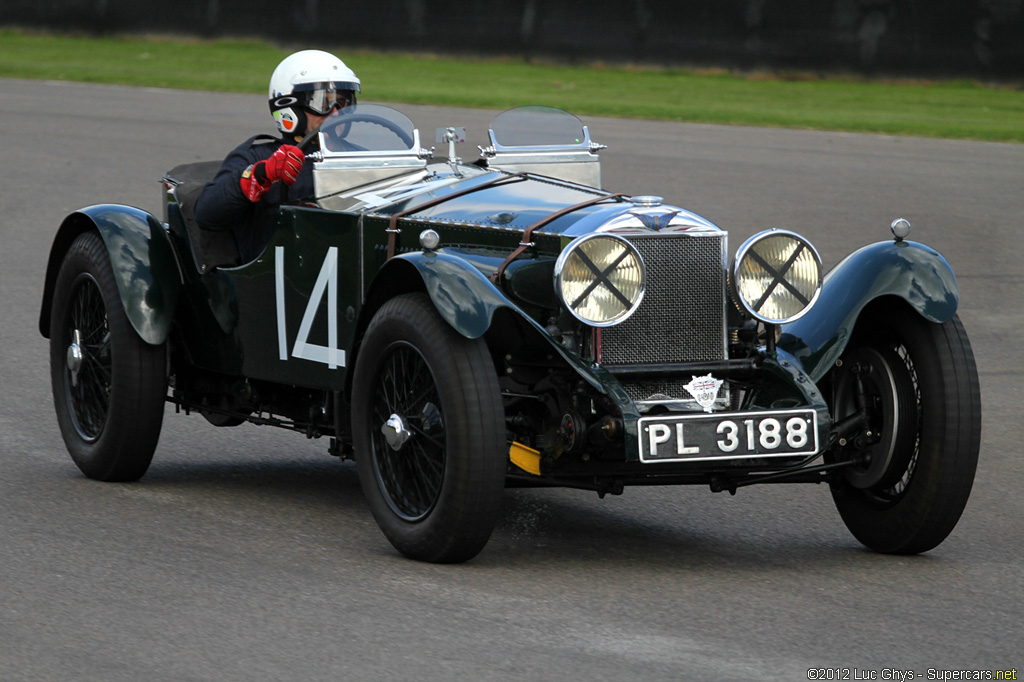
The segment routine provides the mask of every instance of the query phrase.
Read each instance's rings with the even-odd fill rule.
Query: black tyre
[[[356,461],[363,492],[376,521],[389,541],[404,555],[415,560],[443,563],[466,561],[478,554],[487,542],[497,520],[506,469],[505,428],[503,408],[494,365],[483,341],[463,338],[438,316],[425,294],[409,294],[390,300],[376,313],[363,340],[354,373],[352,419]]]
[[[856,538],[867,547],[883,553],[910,554],[928,551],[943,541],[957,524],[971,491],[979,453],[981,422],[981,401],[976,365],[967,335],[957,316],[942,325],[931,323],[905,307],[876,308],[853,339],[833,377],[833,408],[837,420],[852,415],[862,404],[867,412],[869,426],[851,439],[837,455],[858,460],[832,488],[834,501],[844,522]]]
[[[98,235],[90,232],[79,235],[66,254],[56,281],[51,313],[50,344],[51,381],[58,424],[72,459],[87,477],[105,481],[132,481],[142,477],[150,464],[161,429],[166,391],[166,345],[152,346],[143,341],[132,328],[124,312],[105,246]]]

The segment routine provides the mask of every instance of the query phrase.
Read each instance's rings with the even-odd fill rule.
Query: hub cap
[[[78,377],[84,357],[81,347],[81,330],[75,329],[72,336],[73,340],[68,349],[66,355],[67,367],[70,374],[71,382],[73,387],[77,387],[78,383]]]
[[[382,426],[381,431],[390,447],[395,451],[400,451],[405,444],[412,436],[412,432],[407,429],[403,419],[397,414],[392,414]]]

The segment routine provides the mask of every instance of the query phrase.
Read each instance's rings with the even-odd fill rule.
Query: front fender
[[[42,336],[50,338],[50,313],[56,280],[66,253],[77,236],[89,230],[97,230],[106,247],[124,310],[131,325],[145,342],[155,345],[165,342],[172,325],[178,296],[182,282],[181,271],[168,236],[158,220],[145,211],[127,206],[109,204],[86,207],[68,216],[60,226],[51,248],[47,267],[39,325]]]
[[[844,351],[860,314],[868,303],[883,296],[895,296],[902,299],[921,315],[932,322],[945,323],[956,313],[959,299],[959,288],[951,268],[942,255],[921,243],[901,241],[873,243],[851,254],[837,265],[825,276],[820,297],[810,311],[798,320],[782,326],[778,345],[801,360],[807,374],[816,382],[822,378]]]
[[[411,252],[397,257],[414,266],[422,279],[427,292],[439,314],[460,334],[471,339],[480,338],[489,329],[494,312],[501,308],[511,308],[526,316],[510,301],[475,267],[463,259],[449,254],[433,252]]]
[[[438,252],[410,252],[392,258],[378,275],[378,279],[389,281],[399,268],[412,266],[416,270],[431,301],[442,318],[461,335],[473,339],[483,337],[490,328],[495,312],[500,309],[508,309],[524,321],[570,366],[598,392],[607,393],[607,387],[581,359],[570,353],[539,324],[508,298],[476,267],[459,256]]]

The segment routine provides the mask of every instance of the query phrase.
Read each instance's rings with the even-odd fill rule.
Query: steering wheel
[[[339,116],[336,120],[332,117],[327,118],[320,126],[312,131],[297,145],[302,151],[307,152],[309,146],[323,127],[334,128],[349,124],[362,122],[374,124],[382,127],[396,135],[408,148],[412,148],[414,144],[414,139],[406,130],[393,121],[379,115],[364,113],[355,113],[355,114]]]
[[[311,131],[298,143],[297,147],[304,153],[309,153],[312,142],[317,136],[320,130],[320,126],[318,126]]]

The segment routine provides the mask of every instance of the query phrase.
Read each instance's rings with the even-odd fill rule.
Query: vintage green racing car
[[[481,551],[493,530],[505,486],[564,486],[618,495],[628,485],[700,484],[729,493],[754,483],[827,482],[843,520],[860,543],[883,553],[918,553],[939,545],[954,528],[970,494],[980,443],[980,391],[970,343],[957,315],[959,288],[947,260],[927,246],[906,239],[909,223],[893,221],[893,238],[858,249],[823,276],[819,254],[804,237],[786,230],[761,231],[730,253],[726,232],[698,215],[651,196],[626,196],[601,189],[598,146],[576,116],[547,107],[520,107],[496,116],[478,160],[464,164],[453,150],[464,129],[438,130],[449,156],[435,161],[407,116],[389,107],[362,103],[341,112],[312,137],[315,198],[283,206],[271,241],[256,260],[242,263],[230,233],[200,229],[192,213],[197,194],[219,163],[188,163],[165,174],[165,217],[123,205],[93,205],[67,216],[55,236],[46,275],[39,330],[50,340],[52,387],[59,426],[71,456],[87,477],[110,481],[138,480],[153,458],[167,401],[222,428],[252,421],[329,439],[329,453],[354,460],[369,507],[387,539],[407,557],[434,562],[465,561]]]

